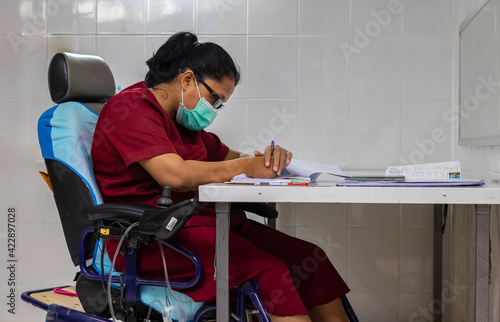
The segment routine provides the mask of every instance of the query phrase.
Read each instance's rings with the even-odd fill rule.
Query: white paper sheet
[[[328,174],[337,176],[342,177],[349,177],[344,175],[341,169],[334,165],[327,164],[296,159],[292,159],[291,163],[289,165],[286,169],[290,174],[298,176],[307,177],[314,181],[322,174]]]
[[[289,177],[265,178],[254,178],[248,177],[244,174],[241,174],[234,177],[231,181],[231,183],[252,183],[256,185],[286,185],[291,182],[302,181],[307,183],[311,181],[310,177],[305,177],[297,176]]]

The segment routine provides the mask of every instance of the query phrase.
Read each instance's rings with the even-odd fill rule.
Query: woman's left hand
[[[277,175],[281,174],[282,169],[286,168],[290,164],[292,157],[292,152],[289,151],[278,145],[274,145],[274,148],[270,145],[265,148],[264,154],[259,151],[254,151],[254,156],[264,156],[265,160],[265,164],[267,167],[271,166]]]

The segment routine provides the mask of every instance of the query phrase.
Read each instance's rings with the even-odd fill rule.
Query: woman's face
[[[197,104],[200,99],[200,95],[217,108],[218,106],[217,100],[220,99],[223,103],[227,101],[233,93],[235,88],[234,79],[226,77],[219,81],[208,78],[204,79],[203,82],[198,79],[192,82],[192,86],[184,93],[184,105],[187,109],[192,110],[196,107]],[[216,95],[213,95],[207,87],[214,91]],[[196,85],[198,88],[197,90]]]

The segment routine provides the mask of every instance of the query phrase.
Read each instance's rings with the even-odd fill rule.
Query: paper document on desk
[[[292,176],[282,176],[275,178],[256,178],[248,177],[244,174],[241,174],[234,177],[231,181],[226,183],[244,184],[263,185],[308,185],[311,181],[310,177]]]
[[[292,159],[292,160],[288,167],[281,172],[283,172],[281,176],[273,179],[261,178],[250,178],[243,174],[234,177],[229,183],[234,183],[262,185],[286,185],[291,184],[296,185],[302,182],[308,183],[317,179],[320,174],[329,174],[344,178],[349,176],[344,175],[340,168],[334,165],[307,161],[303,160]]]
[[[397,175],[404,176],[408,180],[425,180],[432,181],[446,179],[461,179],[461,167],[459,161],[449,161],[447,162],[417,164],[397,166],[389,166],[386,170],[386,175]]]
[[[337,183],[337,186],[368,187],[439,187],[462,186],[477,186],[484,185],[484,180],[478,179],[465,179],[461,177],[461,168],[459,160],[446,162],[419,164],[396,166],[389,166],[386,171],[386,176],[401,176],[405,180],[395,181],[387,181],[375,180],[371,182],[356,182],[351,180],[347,180]]]
[[[361,181],[343,180],[337,183],[337,186],[350,187],[449,187],[472,186],[481,186],[485,184],[484,180],[476,179],[445,179],[432,181],[430,180],[413,180],[409,180],[401,181],[402,182],[390,181]]]
[[[349,177],[343,174],[342,170],[338,167],[334,165],[327,164],[296,159],[292,159],[291,163],[289,165],[286,169],[287,172],[292,175],[304,177],[309,177],[314,182],[321,174],[328,174],[333,175],[344,178]]]

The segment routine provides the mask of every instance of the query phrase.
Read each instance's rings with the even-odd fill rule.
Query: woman
[[[256,151],[253,157],[230,149],[215,135],[204,130],[214,119],[222,105],[229,99],[240,79],[238,70],[228,53],[218,45],[208,42],[200,44],[192,33],[177,33],[169,38],[147,62],[149,69],[144,81],[128,87],[111,99],[102,110],[96,128],[92,151],[96,178],[104,200],[108,202],[137,202],[155,206],[165,184],[171,186],[173,203],[194,197],[199,185],[230,180],[234,176],[243,173],[250,177],[276,177],[290,162],[293,154],[278,145],[266,148],[264,154]],[[349,290],[327,258],[326,254],[315,245],[300,240],[246,219],[244,212],[232,212],[230,239],[230,284],[231,288],[249,279],[257,280],[260,294],[273,321],[347,321],[340,299]],[[215,300],[214,261],[215,233],[215,212],[213,207],[206,207],[190,219],[185,228],[173,238],[200,257],[205,271],[199,287],[181,291],[197,301]],[[163,278],[163,268],[158,246],[154,243],[141,249],[141,275],[152,278]],[[169,249],[163,249],[169,264],[170,279],[185,279],[193,276],[192,265],[189,260]],[[301,269],[306,261],[314,261],[315,271]],[[124,267],[123,258],[119,257],[116,265],[119,270]],[[113,254],[115,245],[109,245],[107,250]]]

